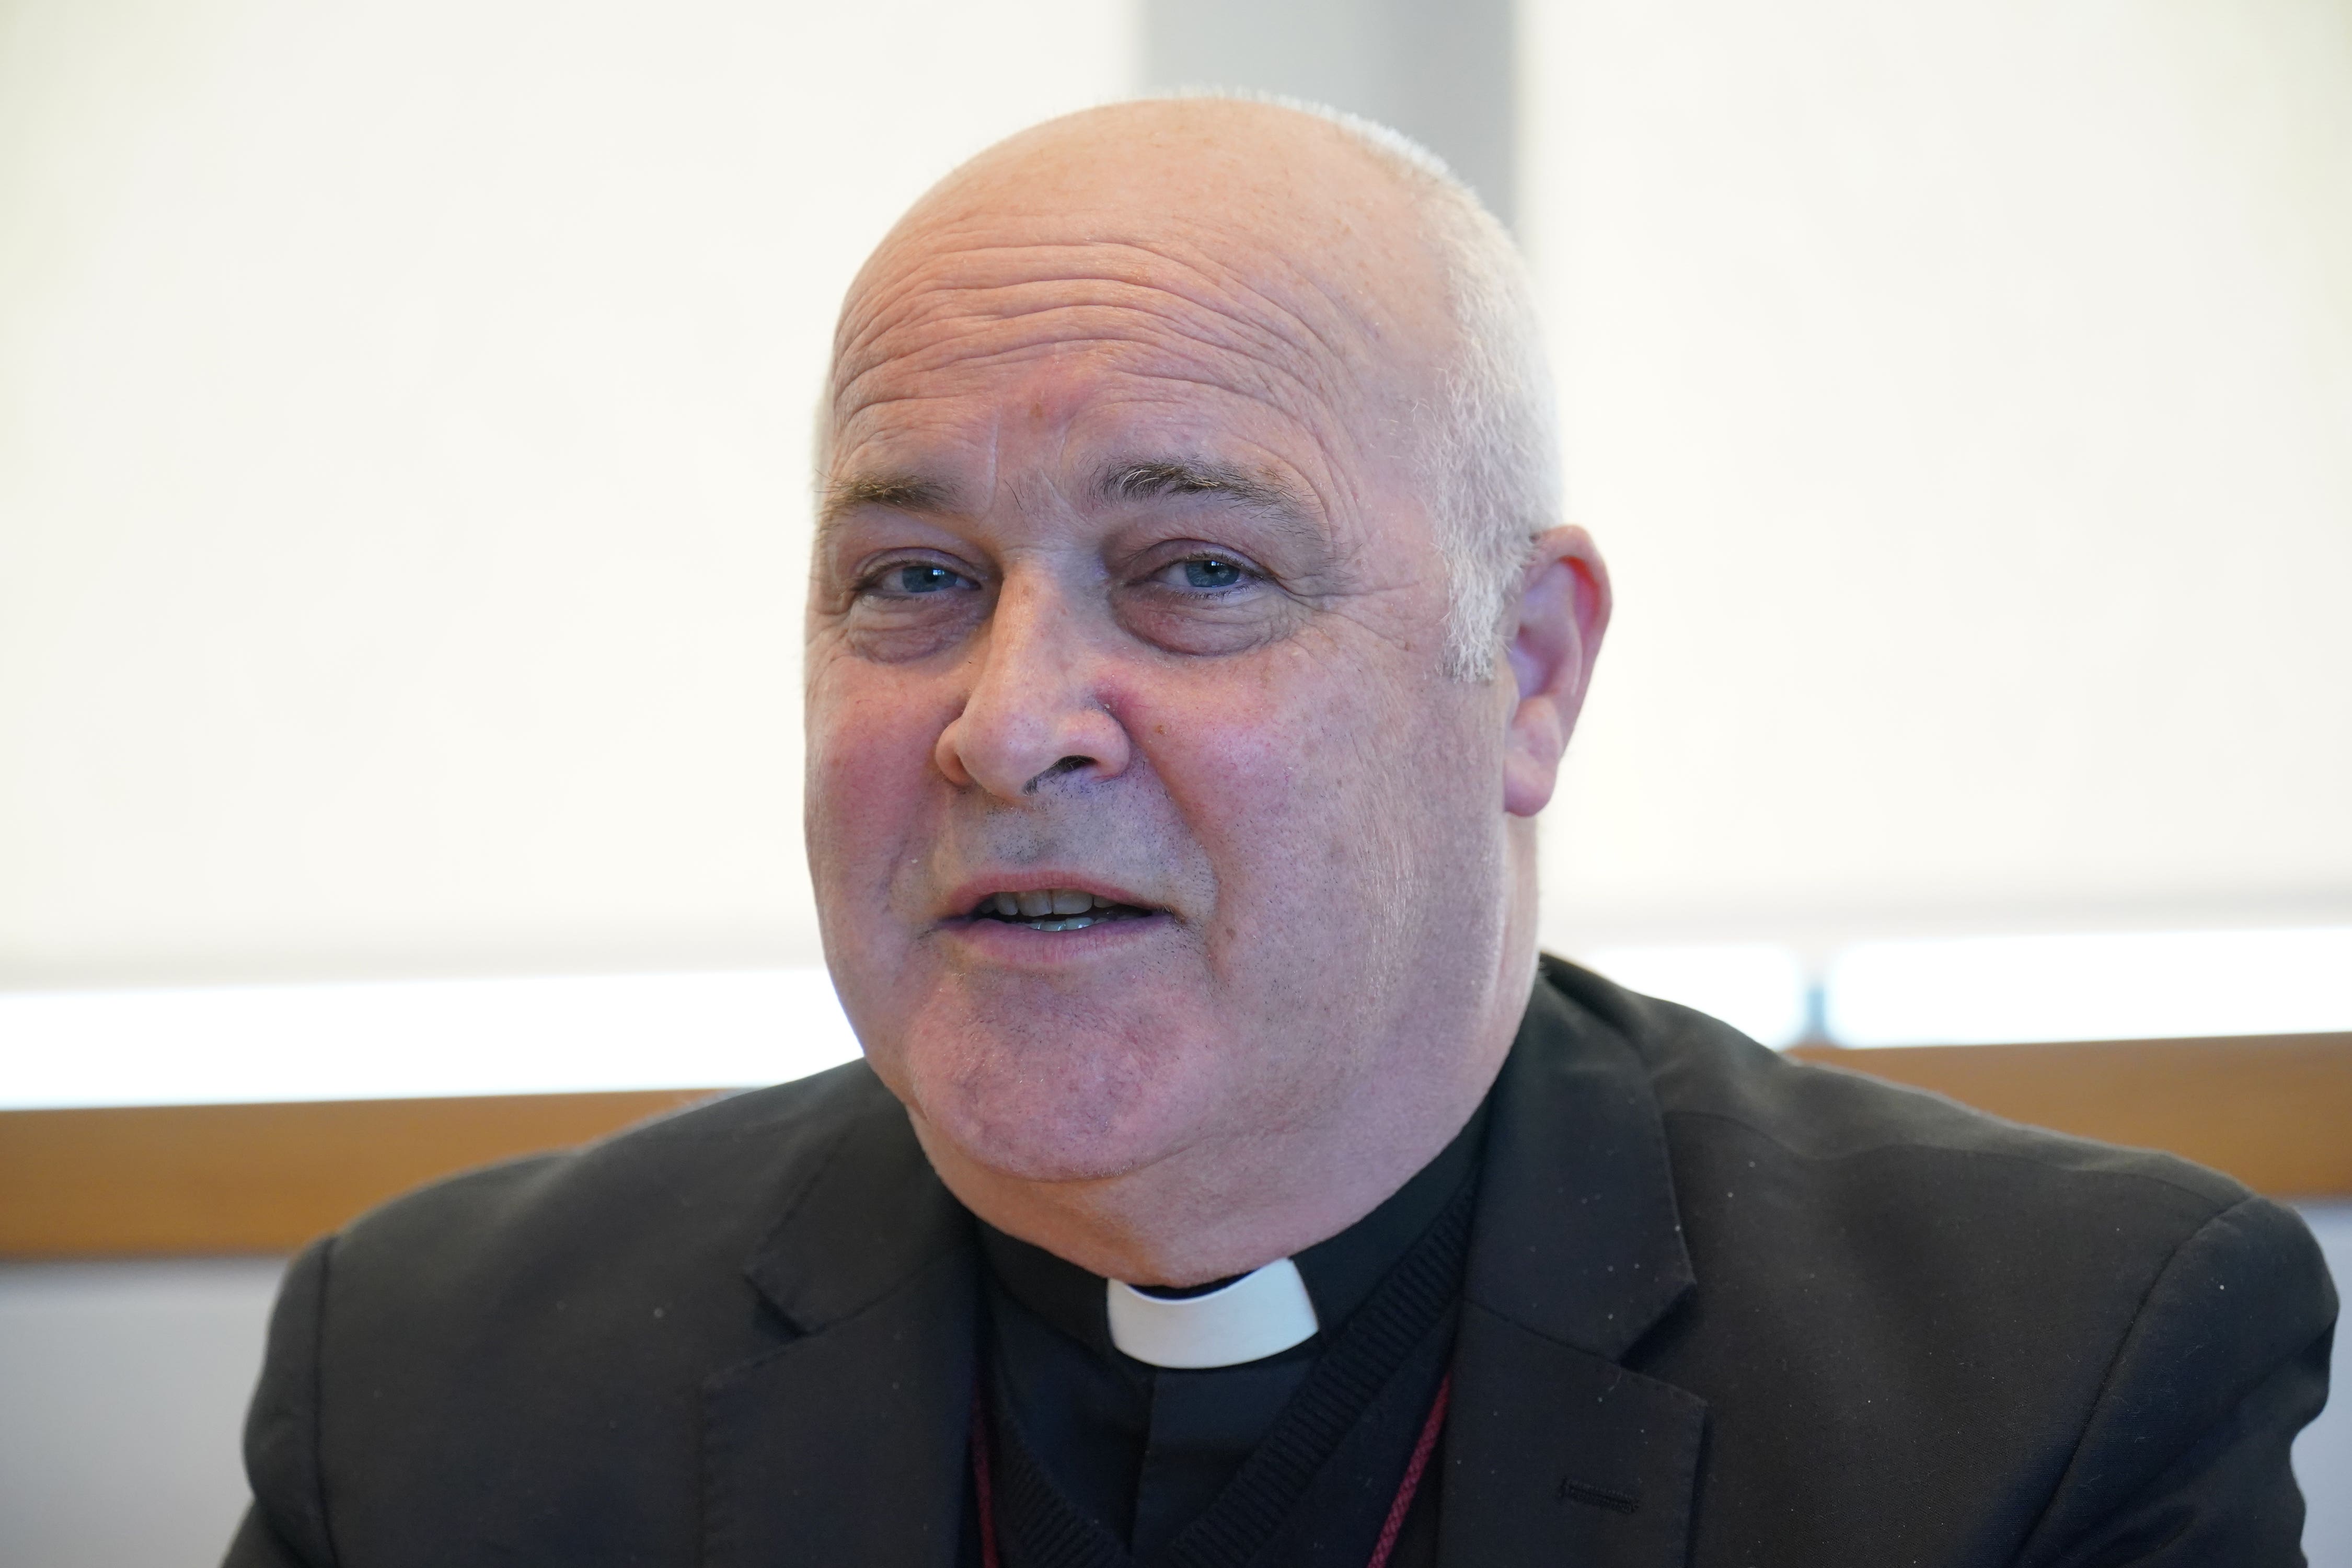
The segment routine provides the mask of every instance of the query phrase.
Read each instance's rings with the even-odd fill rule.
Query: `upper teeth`
[[[1000,892],[990,896],[987,903],[998,915],[1008,918],[1034,919],[1046,916],[1084,914],[1097,907],[1107,909],[1120,907],[1117,900],[1100,898],[1085,891],[1066,888],[1018,892]]]

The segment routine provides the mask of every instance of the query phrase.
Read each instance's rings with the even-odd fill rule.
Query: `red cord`
[[[1450,1396],[1450,1371],[1441,1384],[1367,1568],[1386,1568],[1433,1454],[1444,1422]]]
[[[982,1568],[1000,1568],[999,1550],[993,1518],[992,1472],[986,1421],[981,1393],[976,1385],[971,1417],[971,1444]]]

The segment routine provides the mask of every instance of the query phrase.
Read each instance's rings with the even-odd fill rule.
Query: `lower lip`
[[[1081,929],[1055,931],[1039,931],[1024,924],[982,917],[967,917],[943,922],[942,928],[950,937],[993,961],[1031,964],[1091,958],[1115,952],[1160,935],[1174,923],[1171,916],[1157,912],[1146,915],[1100,921]]]

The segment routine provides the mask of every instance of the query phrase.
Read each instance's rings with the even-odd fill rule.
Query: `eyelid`
[[[910,565],[936,566],[951,574],[978,588],[985,585],[979,573],[966,563],[939,552],[929,552],[917,548],[887,552],[868,562],[851,577],[850,591],[854,595],[861,595],[874,589],[887,574]]]
[[[1234,564],[1251,578],[1270,584],[1278,581],[1274,574],[1245,552],[1197,541],[1170,541],[1142,553],[1139,581],[1150,581],[1171,568],[1192,562],[1220,561]]]

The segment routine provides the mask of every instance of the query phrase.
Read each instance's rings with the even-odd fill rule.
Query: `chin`
[[[1004,1177],[1031,1182],[1081,1182],[1116,1178],[1150,1165],[1183,1147],[1199,1130],[1199,1110],[1210,1100],[1207,1064],[1192,1042],[1159,1032],[1075,1026],[1068,1020],[1035,1019],[1020,1028],[966,1016],[919,1019],[903,1038],[886,1079],[930,1129],[966,1158]]]

